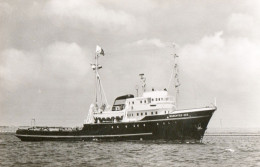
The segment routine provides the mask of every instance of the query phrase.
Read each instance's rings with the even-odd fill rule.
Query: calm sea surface
[[[108,166],[133,166],[208,166],[244,166],[251,167],[260,166],[260,136],[205,136],[203,140],[203,144],[176,144],[169,142],[148,141],[128,142],[22,142],[13,135],[0,134],[0,166],[23,166],[27,167],[34,166]]]

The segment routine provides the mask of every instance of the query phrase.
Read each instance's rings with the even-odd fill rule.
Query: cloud
[[[257,62],[260,62],[260,50],[258,49],[260,45],[260,20],[259,22],[260,14],[258,5],[258,1],[245,2],[243,11],[233,13],[228,17],[226,27],[223,27],[223,31],[216,32],[215,34],[202,37],[197,43],[189,44],[182,46],[180,53],[184,58],[183,62],[190,67],[190,76],[193,72],[200,76],[203,81],[204,76],[208,76],[211,74],[221,80],[216,86],[224,89],[232,84],[234,85],[233,88],[239,92],[250,89],[250,86],[257,91],[260,91],[260,87],[256,85],[259,81],[256,76],[260,76],[260,67]],[[252,97],[249,90],[246,94]],[[226,88],[228,92],[233,90]],[[206,66],[202,65],[206,63]]]
[[[260,36],[259,30],[260,28],[260,24],[259,19],[256,19],[256,17],[252,15],[248,14],[237,13],[233,13],[229,18],[227,27],[229,32],[233,33],[236,35],[242,35],[246,37],[259,38]]]
[[[154,46],[159,48],[163,48],[167,46],[165,42],[162,42],[160,39],[156,38],[153,38],[149,39],[143,39],[136,41],[130,44],[136,46],[142,46],[140,47],[145,46]]]
[[[160,2],[148,0],[139,0],[123,1],[107,0],[105,1],[99,1],[105,6],[109,6],[118,8],[123,10],[126,11],[137,14],[143,15],[145,13],[153,12],[159,8],[164,2]]]
[[[93,75],[89,73],[89,55],[94,56],[88,49],[81,46],[89,46],[93,49],[96,44],[103,46],[107,54],[100,61],[104,69],[100,71],[103,79],[105,89],[111,101],[120,94],[134,92],[134,85],[139,82],[138,73],[146,73],[148,90],[152,87],[156,89],[162,89],[167,86],[171,71],[171,52],[170,43],[164,42],[173,40],[179,45],[175,48],[179,51],[181,86],[180,94],[187,102],[184,107],[195,107],[189,99],[198,101],[202,98],[212,100],[216,95],[219,101],[225,101],[223,107],[227,112],[224,114],[230,114],[229,118],[233,118],[233,111],[253,111],[246,114],[258,114],[252,110],[260,110],[257,101],[260,93],[259,68],[259,43],[260,18],[259,1],[219,2],[195,2],[185,1],[179,2],[173,1],[161,2],[144,0],[124,1],[117,2],[113,0],[103,1],[95,1],[49,0],[45,2],[39,1],[25,3],[13,2],[0,2],[0,15],[1,21],[0,34],[0,94],[5,100],[0,106],[7,105],[2,111],[12,119],[11,111],[15,114],[24,112],[38,110],[41,105],[43,116],[45,111],[56,112],[58,116],[61,109],[69,113],[77,106],[85,106],[80,111],[85,114],[85,109],[91,101],[91,96],[86,96],[81,90],[91,93],[94,84]],[[73,104],[78,100],[83,102],[79,105]],[[185,89],[196,85],[195,90]],[[18,102],[22,97],[27,102]],[[41,97],[37,98],[38,92],[41,92]],[[69,97],[64,101],[66,92]],[[50,109],[53,106],[59,106],[59,108]],[[33,117],[31,115],[27,115],[25,119]],[[44,89],[38,90],[38,86]],[[74,89],[79,87],[80,91]],[[49,95],[45,95],[48,90]],[[35,103],[31,102],[35,99]]]
[[[88,59],[89,52],[85,49],[83,49],[75,43],[56,42],[41,50],[41,52],[37,54],[32,52],[28,52],[23,50],[19,50],[11,48],[4,51],[0,53],[1,62],[0,65],[0,78],[6,88],[15,89],[28,84],[43,86],[58,87],[75,88],[84,78],[89,70],[89,57]]]
[[[51,45],[47,48],[45,53],[46,59],[45,67],[46,67],[48,74],[55,78],[59,77],[67,86],[75,88],[79,83],[86,75],[90,68],[89,67],[89,60],[88,56],[90,56],[90,52],[88,52],[88,50],[83,49],[75,43],[56,42]]]
[[[53,0],[48,2],[45,8],[46,13],[51,15],[58,16],[64,19],[68,19],[72,20],[77,19],[90,23],[97,29],[120,30],[122,27],[128,30],[133,30],[136,24],[136,20],[135,17],[123,11],[110,9],[103,6],[97,1],[93,0],[83,1],[85,0],[77,0],[79,1],[69,0],[65,1],[61,0]]]
[[[218,32],[211,36],[206,36],[201,39],[198,43],[186,45],[180,49],[180,54],[183,60],[183,63],[190,67],[190,72],[200,76],[201,73],[202,80],[205,73],[208,73],[207,77],[211,74],[216,77],[220,77],[223,79],[229,79],[229,77],[238,79],[241,81],[244,79],[244,75],[251,76],[253,72],[256,75],[260,73],[258,64],[256,60],[260,60],[259,56],[260,52],[258,48],[259,44],[259,41],[250,41],[249,39],[240,37],[232,38],[224,38],[222,35],[223,32]],[[243,83],[248,81],[239,82],[235,81],[231,82]],[[203,69],[205,71],[199,71]]]
[[[260,31],[259,33],[260,27],[260,12],[259,8],[260,2],[256,0],[251,0],[253,1],[247,1],[243,3],[243,7],[244,7],[243,11],[236,12],[231,14],[228,18],[227,28],[228,32],[234,36],[238,36],[242,37],[242,36],[246,38],[250,38],[250,40],[254,40],[255,39],[259,40],[260,36]]]
[[[31,79],[37,76],[38,71],[39,69],[39,65],[33,54],[25,52],[16,49],[10,48],[12,49],[7,49],[3,51],[0,55],[1,62],[0,67],[0,79],[3,85],[4,83],[6,87],[11,88],[16,88],[20,85],[25,84]]]
[[[0,18],[1,18],[6,15],[10,14],[13,10],[13,9],[8,3],[4,2],[0,2]]]
[[[260,40],[255,39],[249,36],[245,36],[241,33],[237,33],[241,35],[231,36],[227,35],[223,32],[216,32],[215,34],[203,37],[202,39],[195,43],[182,46],[179,51],[181,69],[181,77],[182,75],[181,81],[185,81],[181,88],[183,90],[187,92],[184,96],[186,101],[192,100],[199,101],[204,98],[211,99],[215,97],[220,101],[219,109],[214,118],[215,120],[222,119],[229,127],[228,120],[235,115],[237,120],[242,120],[250,126],[257,126],[256,123],[250,123],[250,120],[254,120],[255,116],[259,116],[258,110],[259,112],[260,107],[256,101],[259,99],[260,89],[260,68],[259,64],[260,60],[260,52],[259,48],[260,44]],[[195,87],[197,92],[193,94],[191,87]],[[239,125],[233,121],[232,125],[239,127]],[[189,76],[190,83],[185,77]],[[245,28],[238,30],[244,32]],[[185,101],[181,103],[185,105]],[[221,112],[225,109],[225,113]],[[197,97],[199,93],[200,98]]]

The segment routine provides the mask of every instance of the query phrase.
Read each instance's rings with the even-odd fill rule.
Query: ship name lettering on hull
[[[188,117],[190,115],[186,113],[184,114],[177,114],[169,115],[170,118],[185,117]]]

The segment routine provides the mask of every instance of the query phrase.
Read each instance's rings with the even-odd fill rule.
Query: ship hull
[[[205,132],[208,124],[216,108],[204,108],[206,109],[185,110],[178,112],[174,112],[170,114],[151,116],[146,117],[140,121],[134,122],[106,123],[92,124],[85,124],[81,130],[63,131],[43,131],[23,130],[19,129],[16,133],[16,136],[23,141],[113,141],[136,140],[168,140],[178,142],[201,142]]]

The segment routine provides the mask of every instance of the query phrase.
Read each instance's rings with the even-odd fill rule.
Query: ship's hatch
[[[134,95],[131,94],[127,94],[129,95],[120,96],[115,99],[112,109],[112,111],[120,111],[124,109],[125,107],[125,103],[126,99],[133,98],[134,98]]]

